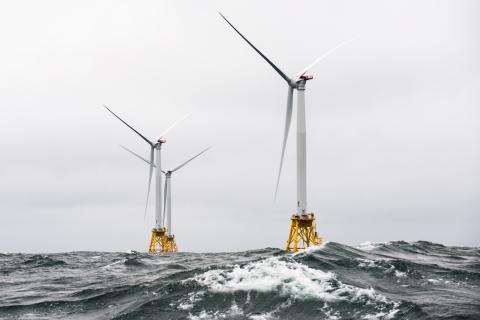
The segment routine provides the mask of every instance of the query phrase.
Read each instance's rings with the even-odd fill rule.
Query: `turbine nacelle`
[[[313,78],[313,76],[301,76],[300,79],[307,80],[312,80]]]
[[[290,80],[289,85],[291,87],[295,89],[298,88],[300,82],[308,80],[312,80],[313,78],[313,76],[299,76],[297,75]]]
[[[155,149],[160,150],[163,143],[166,143],[166,140],[157,140],[157,143],[154,144]]]

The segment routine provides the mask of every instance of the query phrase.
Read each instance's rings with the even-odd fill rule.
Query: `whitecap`
[[[243,310],[240,308],[238,306],[234,300],[232,303],[232,305],[228,311],[228,315],[234,317],[241,315],[243,315]]]
[[[184,310],[188,310],[192,308],[193,308],[194,305],[190,303],[180,303],[177,308],[180,309]]]
[[[319,246],[311,246],[305,249],[303,249],[299,251],[294,253],[293,256],[296,256],[300,254],[307,254],[311,252],[318,251],[324,249],[326,244],[330,242],[329,241],[325,241],[327,242],[323,243]]]
[[[101,269],[105,268],[109,268],[115,266],[119,264],[122,264],[122,266],[124,261],[125,263],[125,260],[121,260],[114,262],[110,264],[100,267]]]
[[[397,307],[399,306],[399,303],[394,303],[394,308],[387,313],[382,311],[378,312],[377,314],[371,315],[366,315],[362,318],[365,319],[392,319],[399,310]]]
[[[205,293],[205,291],[200,291],[198,292],[192,292],[188,293],[187,297],[182,299],[178,302],[177,301],[178,305],[177,308],[180,309],[184,310],[188,310],[194,307],[195,303],[202,299]],[[170,306],[174,307],[175,303],[172,303],[171,302]]]
[[[242,267],[237,265],[231,270],[211,270],[200,275],[196,275],[193,280],[202,285],[207,286],[212,292],[225,292],[232,293],[236,291],[244,291],[273,292],[279,295],[301,300],[312,299],[327,301],[332,301],[347,300],[351,301],[378,300],[384,300],[384,298],[376,294],[373,288],[368,289],[364,289],[344,284],[336,279],[336,275],[332,272],[325,272],[311,268],[295,261],[287,262],[274,257],[262,261],[252,262]]]
[[[397,270],[395,270],[395,276],[400,277],[406,277],[406,273],[405,272],[401,272]]]
[[[223,319],[227,318],[227,315],[218,311],[214,312],[208,312],[204,310],[202,310],[202,312],[197,316],[191,314],[190,313],[188,318],[192,320],[211,319],[219,319],[219,318]]]
[[[327,318],[325,319],[332,320],[336,320],[340,319],[338,312],[333,313],[333,309],[329,307],[327,302],[325,302],[323,307],[319,309],[320,311],[324,313]]]
[[[355,248],[362,250],[372,250],[377,248],[381,246],[386,244],[390,244],[390,242],[374,242],[368,241],[359,245],[355,246]]]
[[[405,273],[395,270],[395,266],[392,264],[390,259],[377,259],[373,260],[358,258],[354,259],[359,262],[358,266],[362,268],[372,268],[382,270],[386,273],[390,273],[395,272],[395,275],[399,277],[402,276],[406,276],[406,273]]]
[[[278,318],[273,315],[282,309],[283,309],[291,306],[292,302],[291,299],[288,299],[288,300],[284,302],[279,305],[273,310],[269,312],[262,313],[260,314],[250,315],[249,318],[253,320],[265,320],[276,319]]]

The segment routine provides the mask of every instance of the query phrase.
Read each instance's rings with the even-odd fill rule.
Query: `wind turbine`
[[[281,155],[280,163],[274,200],[276,199],[283,162],[286,144],[287,140],[292,116],[293,102],[293,91],[297,88],[297,118],[296,137],[297,159],[297,207],[296,216],[306,219],[310,216],[307,212],[307,195],[306,172],[306,127],[305,104],[305,91],[306,81],[313,79],[313,76],[305,76],[306,72],[326,56],[330,53],[354,39],[345,42],[327,52],[305,68],[290,78],[275,65],[250,42],[244,36],[220,13],[222,17],[257,53],[261,55],[280,76],[286,81],[288,85],[286,114],[284,134]],[[295,252],[298,244],[295,242]],[[289,250],[288,244],[286,249]]]
[[[160,135],[152,141],[148,139],[133,128],[124,121],[109,109],[105,106],[104,106],[107,110],[131,129],[150,145],[150,161],[147,162],[150,164],[146,205],[145,209],[144,220],[148,204],[149,192],[152,178],[153,168],[156,167],[156,171],[155,178],[156,178],[155,185],[156,204],[155,205],[155,226],[154,230],[163,230],[162,207],[162,183],[161,156],[161,150],[162,144],[166,142],[165,140],[161,140],[164,135],[173,127],[179,122],[192,113],[192,112],[188,114],[176,122]],[[156,152],[156,166],[154,156]]]
[[[171,179],[172,173],[180,169],[188,163],[212,147],[209,147],[193,157],[184,163],[178,166],[173,169],[166,172],[162,171],[166,176],[164,192],[164,213],[163,218],[167,217],[167,231],[168,235],[166,241],[167,241],[166,250],[165,252],[177,252],[177,247],[174,241],[174,237],[172,233],[171,205]],[[151,162],[126,148],[122,146],[119,146],[146,162],[151,164]]]
[[[164,217],[166,216],[167,217],[167,228],[168,236],[172,236],[172,229],[171,222],[172,224],[171,213],[171,179],[172,173],[178,170],[197,157],[212,147],[209,147],[193,157],[184,163],[171,170],[167,171],[165,174],[166,178],[165,185],[165,191],[164,197],[165,201],[164,208]],[[165,205],[166,207],[166,215],[165,214]]]

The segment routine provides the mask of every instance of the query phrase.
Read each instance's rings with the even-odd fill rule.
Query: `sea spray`
[[[271,248],[232,253],[205,253],[146,254],[130,250],[123,253],[82,252],[50,254],[0,254],[0,319],[7,319],[212,319],[461,319],[480,319],[480,248],[450,247],[423,241],[414,242],[392,241],[383,243],[367,243],[354,247],[332,242],[297,253]]]

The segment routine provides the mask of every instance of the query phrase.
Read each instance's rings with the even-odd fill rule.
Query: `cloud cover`
[[[145,222],[143,216],[149,166],[119,147],[119,143],[147,158],[147,144],[101,106],[105,104],[146,137],[153,138],[190,111],[198,110],[165,135],[163,166],[169,170],[209,146],[213,147],[172,177],[172,204],[173,228],[180,251],[238,251],[270,246],[284,248],[292,214],[295,210],[295,108],[277,200],[273,203],[283,132],[287,87],[282,78],[236,34],[218,14],[218,10],[287,75],[295,74],[331,48],[351,38],[360,37],[331,54],[307,73],[314,76],[306,90],[308,209],[316,214],[319,233],[327,240],[356,245],[365,241],[426,240],[451,245],[479,246],[480,206],[480,76],[479,3],[474,1],[303,1],[294,5],[286,1],[204,1],[200,2],[116,1],[18,1],[0,3],[0,149],[0,252],[50,252],[84,250],[108,251],[147,250],[155,212],[151,201]]]

